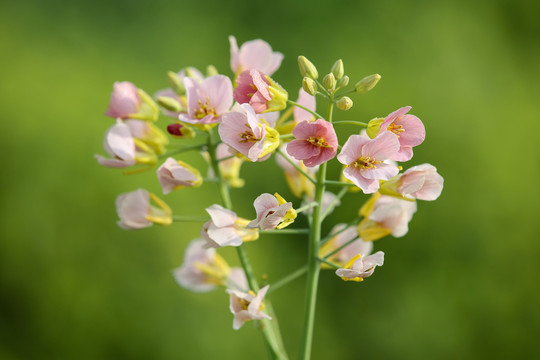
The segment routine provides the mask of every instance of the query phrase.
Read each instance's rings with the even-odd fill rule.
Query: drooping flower
[[[105,115],[115,118],[126,119],[138,119],[143,120],[156,121],[159,115],[159,109],[151,97],[146,94],[143,90],[139,89],[131,82],[115,82],[108,109]]]
[[[391,132],[385,132],[373,139],[369,139],[368,135],[351,135],[344,145],[341,152],[338,156],[338,161],[347,166],[343,172],[344,176],[350,180],[367,194],[376,192],[379,187],[379,180],[388,180],[397,174],[399,170],[396,166],[383,162],[399,151],[399,143],[397,138]]]
[[[279,133],[274,129],[258,119],[252,108],[247,103],[240,106],[244,112],[231,112],[224,115],[218,130],[222,141],[245,156],[253,162],[273,152],[279,145]]]
[[[169,140],[165,134],[162,130],[152,123],[145,121],[129,119],[124,122],[129,126],[132,135],[136,140],[136,145],[141,148],[140,142],[142,142],[151,148],[157,155],[163,155],[166,151],[166,147],[169,143]]]
[[[373,274],[376,266],[382,266],[384,262],[384,252],[379,251],[371,255],[363,257],[360,253],[354,257],[342,268],[336,270],[336,274],[340,277],[345,281],[351,281],[360,282],[364,280],[364,278],[369,277]]]
[[[205,125],[217,123],[221,121],[221,116],[229,111],[233,101],[232,92],[232,83],[228,77],[221,75],[214,75],[200,82],[186,76],[183,81],[186,89],[188,114],[183,113],[179,115],[179,119],[192,124]]]
[[[257,214],[257,218],[250,222],[247,227],[250,228],[258,228],[265,230],[281,229],[291,224],[297,216],[296,212],[292,207],[292,202],[286,202],[280,195],[276,193],[272,195],[268,193],[263,193],[255,199],[254,204]]]
[[[169,206],[156,196],[143,189],[139,189],[132,192],[122,194],[117,197],[116,202],[116,209],[119,217],[118,226],[126,230],[135,229],[139,229],[151,226],[154,223],[162,225],[170,225],[172,222],[172,212]],[[150,200],[153,200],[157,206],[151,205]]]
[[[138,164],[154,164],[157,160],[156,151],[142,140],[134,136],[132,132],[132,128],[129,124],[137,120],[122,121],[121,119],[117,119],[117,123],[107,130],[104,139],[104,149],[111,158],[107,158],[96,154],[95,157],[101,165],[109,167],[122,168]]]
[[[415,201],[403,200],[397,198],[376,193],[364,204],[360,210],[360,215],[364,216],[364,218],[357,227],[358,234],[365,241],[373,241],[390,234],[395,237],[403,237],[408,231],[408,224],[416,211],[417,207]]]
[[[358,254],[365,256],[369,255],[373,248],[373,243],[364,241],[359,237],[355,226],[348,226],[343,223],[335,225],[330,234],[339,233],[321,246],[319,252],[319,257],[324,258],[329,254],[348,243],[348,245],[328,257],[328,260],[343,266],[353,257]],[[323,268],[331,268],[324,263],[320,265]]]
[[[217,285],[226,286],[231,272],[231,270],[225,260],[217,253],[215,249],[209,249],[204,247],[205,241],[200,239],[196,239],[191,241],[186,250],[183,265],[173,271],[173,275],[179,285],[193,292],[205,292],[213,290]]]
[[[239,50],[235,36],[229,36],[231,59],[231,70],[237,75],[241,72],[246,70],[255,69],[271,76],[279,67],[283,58],[283,54],[278,52],[273,52],[271,46],[266,42],[260,39],[257,39],[245,42]]]
[[[202,178],[198,170],[186,163],[181,161],[178,161],[171,157],[169,157],[157,170],[158,179],[162,188],[164,194],[168,194],[174,190],[186,187],[199,187],[202,183]]]
[[[391,159],[397,161],[409,161],[413,156],[412,148],[421,144],[425,138],[425,129],[421,120],[417,117],[408,113],[412,107],[408,106],[399,109],[389,114],[381,124],[378,135],[386,131],[390,131],[397,136],[399,140],[400,148],[398,152],[390,157]]]
[[[307,168],[301,160],[297,160],[293,158],[285,152],[283,157],[281,153],[277,153],[276,157],[276,161],[280,167],[284,170],[286,180],[293,194],[301,199],[305,195],[309,198],[313,198],[313,196],[315,185],[310,181],[288,161],[284,157],[285,156],[291,161],[298,165],[305,172],[312,177],[315,177],[318,167],[318,166]]]
[[[233,211],[226,209],[219,205],[215,204],[206,209],[212,219],[205,223],[201,230],[201,237],[207,242],[205,246],[211,248],[217,248],[225,246],[240,246],[243,242],[256,240],[259,236],[258,229],[248,229],[247,227],[249,220],[238,217]]]
[[[246,321],[253,320],[271,319],[270,316],[262,312],[264,309],[263,299],[270,285],[267,285],[260,289],[256,294],[252,291],[245,293],[240,291],[229,289],[227,291],[230,295],[230,311],[234,314],[233,329],[237,330],[241,328]]]
[[[436,200],[442,192],[444,180],[441,175],[437,174],[437,169],[433,166],[429,164],[423,164],[409,168],[403,173],[396,176],[388,181],[382,182],[379,192],[386,195],[396,196],[400,196],[412,199],[417,199],[429,201]]]
[[[233,94],[235,100],[240,104],[249,103],[256,113],[261,113],[277,111],[284,109],[287,106],[288,94],[281,86],[268,76],[254,69],[241,72],[236,80],[237,84]]]
[[[293,157],[298,160],[302,160],[307,167],[311,167],[319,165],[335,157],[337,151],[338,143],[336,134],[332,124],[322,119],[319,119],[313,122],[304,121],[297,124],[292,132],[296,140],[291,141],[287,146],[287,152]]]

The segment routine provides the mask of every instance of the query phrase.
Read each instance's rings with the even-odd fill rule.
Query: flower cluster
[[[386,236],[403,237],[408,231],[409,223],[417,209],[416,200],[433,201],[441,195],[443,179],[434,166],[429,164],[411,166],[404,170],[404,163],[413,159],[413,150],[425,140],[425,126],[417,116],[410,114],[411,106],[401,107],[388,115],[365,122],[353,120],[334,121],[333,107],[346,112],[354,106],[347,94],[362,94],[373,89],[381,78],[378,74],[369,75],[357,82],[352,90],[346,90],[349,80],[341,60],[336,61],[329,73],[320,79],[318,68],[302,55],[297,59],[303,82],[295,102],[273,77],[284,57],[261,39],[249,41],[239,47],[235,37],[229,36],[232,78],[220,73],[211,65],[204,73],[191,67],[168,73],[169,87],[156,92],[153,98],[130,82],[115,82],[106,115],[115,120],[105,135],[104,148],[109,157],[95,155],[99,164],[113,168],[128,168],[123,173],[132,174],[154,169],[163,194],[169,196],[180,189],[203,187],[208,183],[217,185],[221,200],[204,206],[208,215],[175,214],[163,200],[143,189],[121,194],[116,202],[120,228],[141,229],[155,224],[166,225],[183,221],[198,221],[202,223],[199,237],[188,244],[182,265],[172,272],[179,286],[195,292],[205,292],[223,286],[230,298],[230,310],[234,314],[233,329],[240,329],[249,319],[266,322],[275,317],[269,308],[266,295],[306,272],[312,274],[324,269],[334,269],[337,276],[346,281],[360,282],[373,275],[376,267],[384,265],[383,251],[373,252],[374,241]],[[281,281],[264,279],[265,286],[259,286],[243,244],[255,241],[267,234],[307,236],[309,261],[307,266]],[[240,175],[244,164],[268,161],[272,156],[282,170],[291,195],[299,200],[289,201],[277,193],[269,174],[257,174],[267,192],[254,196],[243,192],[242,201],[254,202],[252,213],[243,218],[232,210],[230,188],[242,188],[246,182]],[[326,237],[321,237],[321,225],[327,215],[340,205],[344,195],[357,197],[361,205],[349,223],[338,223]],[[263,324],[266,340],[274,354],[284,353],[276,327]],[[237,247],[242,268],[231,268],[218,252],[225,246]],[[191,151],[201,154],[207,167],[205,171],[187,163],[185,155]],[[340,174],[329,174],[337,180],[327,179],[327,164],[335,158],[340,165]],[[362,131],[349,135],[337,128],[342,124],[359,126]],[[317,100],[327,102],[328,113],[325,117],[317,112]],[[307,218],[307,228],[292,227],[300,214]],[[308,294],[315,294],[317,284],[308,281]],[[169,120],[168,124],[156,125],[160,115]],[[371,195],[363,200],[361,193]]]

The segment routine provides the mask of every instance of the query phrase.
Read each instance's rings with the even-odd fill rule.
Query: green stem
[[[280,288],[298,278],[307,272],[308,268],[307,265],[304,266],[296,270],[290,274],[275,282],[271,284],[273,285],[269,288],[267,295],[268,294],[275,291]]]
[[[323,255],[323,259],[327,259],[338,252],[346,247],[355,241],[356,241],[360,238],[356,237],[348,241],[344,244],[340,246],[324,256]],[[344,228],[347,229],[348,227]]]
[[[317,180],[315,188],[315,196],[314,201],[319,204],[313,209],[308,249],[308,268],[306,284],[306,295],[304,319],[304,328],[299,358],[303,360],[309,360],[311,356],[311,351],[312,347],[317,293],[320,270],[320,262],[318,258],[319,246],[321,238],[321,224],[323,219],[321,215],[321,208],[322,200],[325,189],[327,162],[320,165],[317,175]],[[329,94],[328,114],[327,121],[332,122],[333,106],[333,94]]]
[[[338,121],[334,122],[334,124],[341,125],[355,125],[365,127],[367,128],[368,126],[368,124],[363,122],[355,121],[344,120],[342,121]]]
[[[295,106],[300,108],[306,111],[307,111],[313,115],[317,117],[317,119],[323,119],[323,117],[317,113],[291,100],[287,100],[288,103]]]
[[[307,234],[311,231],[308,229],[283,229],[279,230],[278,229],[274,230],[259,230],[259,234]]]
[[[340,201],[343,196],[347,193],[349,188],[347,187],[343,187],[341,190],[327,207],[321,216],[323,220],[324,219],[327,217],[327,216]]]
[[[325,184],[328,185],[336,185],[341,186],[348,187],[357,186],[353,183],[350,183],[338,181],[326,180]]]
[[[355,93],[356,91],[356,89],[351,89],[353,90],[349,90],[335,95],[336,98],[340,98],[345,95],[352,94],[350,93]]]
[[[265,340],[271,355],[273,359],[284,360],[288,358],[285,351],[279,330],[267,319],[260,320],[263,334]],[[232,209],[232,203],[227,185],[223,180],[217,159],[216,146],[212,129],[208,130],[208,148],[212,167],[218,179],[218,188],[224,207],[228,209]],[[260,289],[253,271],[245,246],[243,245],[236,247],[239,259],[246,276],[249,286],[252,291],[256,292]],[[276,317],[271,310],[271,306],[268,306],[270,300],[265,300],[269,309],[267,312],[274,320]]]
[[[303,175],[311,182],[316,185],[316,181],[306,172],[293,161],[285,154],[281,148],[279,148],[278,147],[277,152],[297,170]]]
[[[181,149],[174,150],[159,156],[158,155],[158,159],[166,158],[167,157],[177,154],[193,150],[200,150],[206,145],[204,144],[199,144],[197,145],[190,146],[179,148]]]
[[[309,204],[301,207],[297,209],[296,210],[297,213],[300,213],[306,210],[316,206],[319,204],[315,202],[313,202]]]
[[[322,239],[320,244],[321,246],[323,245],[331,239],[336,236],[347,230],[350,226],[353,226],[357,224],[361,219],[361,217],[359,217],[355,219],[346,224],[347,225],[340,230],[329,235]]]
[[[337,269],[341,268],[341,266],[337,264],[327,260],[323,258],[317,258],[318,261],[322,262],[327,264],[335,269]]]

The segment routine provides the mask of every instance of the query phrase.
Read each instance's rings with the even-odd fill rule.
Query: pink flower
[[[291,224],[296,217],[296,212],[292,207],[292,202],[287,202],[280,196],[276,192],[275,196],[268,193],[263,193],[254,200],[254,206],[258,217],[247,225],[248,228],[259,228],[263,230],[272,230],[276,228],[281,229]]]
[[[174,277],[179,285],[194,292],[205,292],[213,290],[218,285],[226,285],[228,279],[230,275],[231,270],[223,258],[217,254],[215,249],[210,249],[204,248],[205,241],[200,239],[194,239],[188,246],[185,253],[183,265],[173,271]]]
[[[111,159],[106,158],[100,155],[95,155],[95,157],[101,165],[109,167],[121,168],[131,166],[136,164],[135,156],[136,154],[136,150],[135,143],[130,130],[129,126],[119,119],[118,119],[116,124],[109,128],[105,134],[103,146]]]
[[[168,225],[172,223],[171,210],[161,199],[143,189],[139,189],[135,191],[119,195],[116,200],[116,207],[119,218],[118,226],[124,229],[139,229],[151,226],[154,222],[163,225]],[[157,208],[149,203],[151,198],[158,206]]]
[[[269,77],[254,69],[241,72],[236,80],[237,86],[234,90],[234,98],[239,104],[249,103],[257,114],[261,113],[281,110],[286,107],[288,96],[287,92],[278,84]]]
[[[444,180],[441,175],[437,174],[437,169],[433,166],[429,164],[422,164],[411,168],[393,178],[388,181],[382,182],[379,192],[383,194],[394,196],[431,201],[436,200],[442,192]]]
[[[254,162],[275,150],[279,144],[279,133],[264,123],[258,120],[254,111],[247,103],[240,106],[246,113],[236,112],[231,112],[224,115],[218,130],[222,141],[245,156],[250,160]]]
[[[319,257],[324,257],[345,244],[348,243],[350,244],[329,257],[328,259],[339,264],[345,264],[353,257],[358,254],[365,256],[369,255],[373,248],[373,243],[364,241],[360,239],[355,226],[351,226],[343,230],[347,225],[342,223],[335,226],[330,233],[331,234],[341,231],[338,235],[332,237],[329,241],[322,245],[319,251]],[[326,264],[322,264],[323,268]]]
[[[169,157],[157,170],[158,179],[163,190],[163,194],[167,194],[176,189],[179,189],[185,187],[199,187],[202,183],[202,178],[198,170],[187,164],[181,161],[178,161],[173,158]]]
[[[152,99],[143,91],[140,89],[136,88],[134,84],[130,82],[115,82],[108,109],[105,115],[115,118],[128,119],[126,118],[156,121],[159,114],[159,109]]]
[[[236,38],[233,36],[229,36],[231,59],[231,69],[236,74],[246,70],[255,69],[271,76],[279,67],[284,55],[278,52],[273,52],[272,49],[268,43],[260,39],[253,40],[246,42],[238,49]]]
[[[408,224],[417,210],[416,201],[403,200],[389,196],[381,195],[377,193],[361,208],[360,213],[364,218],[357,227],[358,234],[366,241],[374,241],[387,235],[391,234],[395,237],[403,237],[408,231]]]
[[[344,268],[337,269],[335,273],[345,281],[354,281],[359,282],[372,275],[374,271],[376,266],[382,266],[384,262],[384,254],[381,250],[375,253],[375,254],[364,257],[360,254],[359,254],[351,259],[348,264],[346,264]]]
[[[319,165],[331,159],[336,155],[338,143],[336,134],[333,128],[332,124],[322,119],[319,119],[311,123],[306,121],[301,122],[296,125],[293,131],[295,139],[287,145],[287,151],[290,155],[298,160],[302,160],[307,167],[311,167]]]
[[[360,188],[367,194],[376,192],[379,187],[379,180],[388,180],[397,174],[399,170],[396,166],[389,164],[383,162],[394,155],[399,149],[399,140],[390,132],[385,132],[370,140],[367,135],[351,135],[344,145],[341,152],[338,156],[338,161],[347,166],[343,172],[344,176]]]
[[[258,239],[258,229],[247,229],[246,227],[249,221],[245,219],[237,217],[236,213],[230,210],[226,209],[219,205],[215,204],[206,209],[212,219],[204,224],[201,230],[201,237],[207,241],[206,247],[216,248],[226,246],[239,246],[245,241],[250,241]]]
[[[230,311],[234,314],[233,329],[237,330],[241,328],[246,321],[253,320],[271,319],[271,317],[261,311],[265,308],[262,301],[270,285],[266,285],[257,292],[257,294],[251,291],[247,293],[229,289],[227,291],[230,295]]]
[[[201,125],[217,123],[221,120],[221,116],[229,111],[233,101],[232,94],[232,83],[228,77],[221,75],[215,75],[200,82],[188,77],[184,77],[184,84],[186,88],[187,98],[187,104],[188,110],[187,114],[180,114],[179,119],[186,122]]]
[[[380,126],[379,135],[385,131],[389,131],[395,134],[399,138],[400,149],[396,154],[392,155],[391,159],[397,161],[407,161],[411,159],[413,155],[412,147],[419,145],[425,140],[425,129],[421,120],[417,117],[406,113],[412,108],[408,105],[393,112],[388,115]]]

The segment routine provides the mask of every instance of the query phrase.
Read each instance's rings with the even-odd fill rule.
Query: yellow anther
[[[358,168],[363,169],[375,169],[377,165],[383,163],[383,161],[379,161],[371,158],[369,157],[361,157],[358,159],[353,163],[351,165]]]
[[[199,108],[195,109],[194,114],[195,118],[201,119],[208,115],[212,115],[214,117],[218,116],[217,115],[215,109],[215,108],[209,106],[209,99],[210,98],[206,97],[206,102],[203,104],[199,99],[198,102]]]
[[[320,147],[324,147],[326,148],[330,147],[326,141],[322,138],[320,137],[316,137],[312,136],[307,139],[307,141],[311,144]]]
[[[400,133],[406,131],[404,130],[402,125],[397,125],[393,123],[392,123],[388,126],[387,130],[393,132],[398,138]]]

